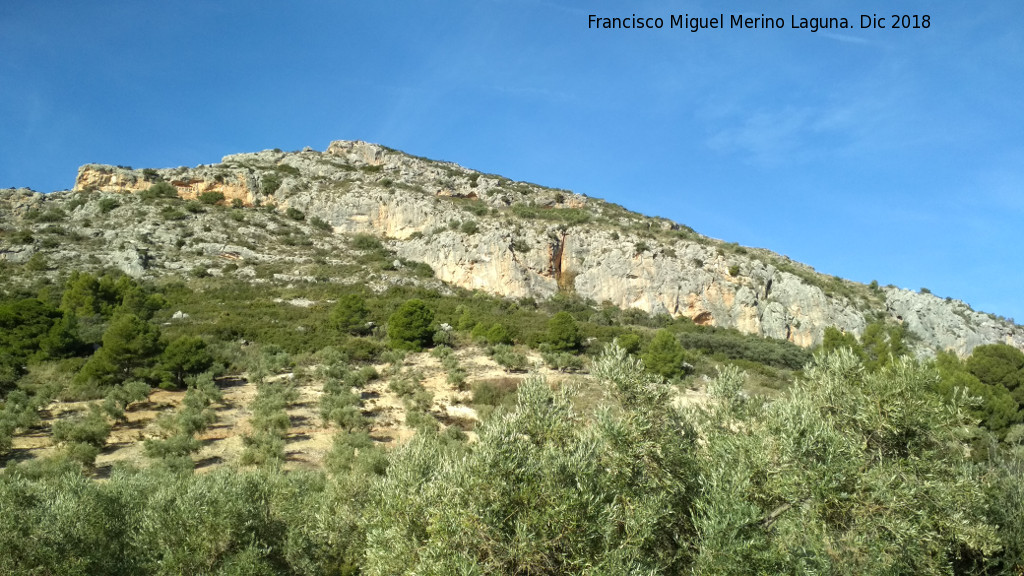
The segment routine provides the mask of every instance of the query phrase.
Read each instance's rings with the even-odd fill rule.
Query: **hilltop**
[[[180,199],[218,198],[221,204],[305,215],[338,237],[367,233],[381,239],[405,263],[428,266],[434,280],[502,297],[546,299],[564,293],[601,305],[688,318],[700,325],[734,328],[743,333],[785,340],[803,347],[819,346],[829,326],[858,337],[875,321],[902,324],[914,338],[918,355],[946,349],[965,357],[978,345],[999,342],[1024,347],[1024,329],[1000,317],[975,311],[961,301],[887,286],[865,285],[815,272],[811,267],[763,249],[745,247],[703,236],[683,224],[630,212],[620,206],[580,194],[484,174],[454,164],[410,156],[383,146],[361,142],[335,141],[323,153],[308,148],[293,153],[276,150],[226,156],[219,164],[190,168],[138,169],[90,164],[79,169],[74,190],[43,195],[6,191],[0,198],[8,233],[23,227],[41,229],[31,215],[61,209],[74,233],[89,238],[95,248],[65,250],[59,239],[50,244],[6,242],[1,249],[4,262],[25,262],[37,254],[74,266],[113,265],[135,277],[153,277],[207,266],[214,274],[226,258],[235,260],[234,277],[254,277],[260,268],[274,262],[279,277],[348,281],[312,263],[318,250],[338,254],[329,239],[312,246],[298,246],[289,229],[303,222],[254,228],[172,208],[128,212],[128,207],[106,211],[99,204],[114,202],[120,195],[141,193],[164,181]],[[388,283],[386,274],[366,279],[378,288]],[[179,250],[185,241],[193,250]]]

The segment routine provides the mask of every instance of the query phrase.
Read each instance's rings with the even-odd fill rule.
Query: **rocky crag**
[[[39,213],[50,202],[72,203],[71,220],[103,217],[92,198],[144,191],[159,181],[168,182],[184,200],[219,192],[233,206],[300,212],[339,235],[371,234],[386,240],[402,261],[429,264],[437,280],[510,298],[545,298],[567,292],[601,304],[690,318],[698,324],[724,326],[809,347],[819,343],[829,325],[859,335],[868,323],[881,318],[904,323],[919,339],[920,352],[948,349],[963,355],[982,343],[1002,342],[1024,348],[1024,329],[1003,319],[971,310],[965,303],[890,287],[868,286],[816,273],[813,269],[766,250],[743,247],[708,238],[669,220],[643,216],[597,199],[477,172],[454,164],[413,157],[382,146],[361,142],[335,141],[323,153],[308,148],[297,152],[267,151],[226,156],[220,164],[191,168],[135,170],[101,165],[82,166],[73,191],[44,195],[7,192],[6,208],[15,216],[32,209]],[[192,267],[166,248],[173,240],[156,221],[103,231],[112,250],[98,259],[136,275],[155,274]],[[243,241],[221,237],[199,244],[198,257],[233,255],[243,261],[281,257],[257,240]],[[1,258],[25,261],[37,249],[30,244],[5,246]],[[308,257],[292,252],[291,261],[300,263]],[[217,224],[204,221],[206,232]]]

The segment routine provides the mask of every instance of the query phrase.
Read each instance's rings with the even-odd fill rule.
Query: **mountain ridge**
[[[947,349],[966,356],[977,345],[1000,342],[1024,349],[1024,328],[973,310],[961,301],[889,287],[869,286],[817,273],[810,267],[764,249],[744,247],[703,236],[686,226],[664,218],[644,216],[596,198],[474,171],[455,164],[408,155],[384,146],[357,141],[333,141],[323,153],[309,148],[294,152],[274,150],[225,156],[219,164],[165,169],[134,169],[93,164],[80,167],[73,190],[64,195],[141,193],[164,181],[180,199],[216,198],[222,203],[300,213],[317,219],[337,235],[370,234],[385,239],[402,260],[426,264],[440,281],[509,298],[547,298],[564,293],[625,309],[687,317],[700,324],[734,328],[745,333],[786,340],[805,347],[820,344],[829,325],[859,336],[871,321],[901,322],[918,340],[919,355]],[[110,237],[130,246],[108,262],[135,276],[160,273],[153,260],[168,259],[165,243],[119,237],[133,233],[130,226]],[[34,245],[3,247],[3,259],[25,261],[38,251]],[[246,247],[227,244],[224,252],[245,254]]]

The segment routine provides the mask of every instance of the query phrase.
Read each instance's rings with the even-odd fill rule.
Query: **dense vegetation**
[[[235,276],[236,260],[146,282],[103,268],[56,274],[43,257],[24,265],[34,282],[0,281],[0,567],[0,574],[779,574],[1020,574],[1024,568],[1024,353],[1003,343],[979,347],[966,360],[942,352],[933,360],[910,360],[912,340],[899,325],[875,322],[859,338],[830,329],[817,353],[783,342],[582,300],[567,293],[546,301],[502,299],[432,283],[429,266],[404,261],[373,236],[355,235],[344,244],[349,262],[339,263],[313,247],[306,278],[274,261],[243,263],[254,277]],[[315,413],[335,435],[321,470],[285,470],[289,406],[297,402],[294,373],[323,382]],[[239,460],[197,474],[200,434],[214,426],[228,378],[256,383]],[[180,391],[182,404],[158,417],[156,437],[146,438],[139,461],[98,467],[111,436],[156,388]],[[421,373],[400,370],[402,357],[429,349],[451,386],[466,392],[482,419],[471,442],[459,423],[438,417]],[[383,382],[399,398],[414,438],[389,451],[370,435],[372,418],[363,405],[365,387]],[[159,181],[147,193],[169,223],[214,210],[235,224],[251,218],[214,195],[183,204]],[[267,227],[284,245],[307,247],[326,238],[328,224],[293,207]],[[582,210],[518,205],[507,210],[517,216],[580,224],[590,219]],[[473,379],[457,355],[472,348],[507,371],[508,379]],[[57,447],[48,456],[29,459],[12,447],[13,436],[48,433]],[[590,374],[584,385],[520,376],[538,355],[554,372]],[[400,280],[371,287],[325,280],[369,271],[391,273]],[[704,388],[711,400],[688,407],[676,402],[684,388]],[[260,187],[273,192],[290,172],[288,166],[262,178]],[[135,207],[134,200],[103,199],[101,213]],[[55,416],[48,412],[54,401],[79,403],[79,409]],[[37,222],[59,223],[64,216],[53,210],[37,215]],[[467,235],[478,231],[474,219],[455,223]],[[465,210],[482,218],[477,201],[463,201]],[[27,230],[11,236],[19,242],[35,242]]]
[[[701,409],[680,410],[671,406],[672,388],[620,348],[610,347],[594,361],[593,370],[607,388],[607,400],[593,412],[576,412],[571,389],[554,390],[537,378],[522,384],[514,408],[496,412],[479,431],[479,441],[470,444],[427,430],[389,455],[384,467],[371,446],[351,451],[324,472],[281,472],[271,466],[196,475],[163,467],[122,469],[100,484],[67,467],[44,472],[19,468],[0,476],[0,569],[9,573],[112,574],[222,573],[227,574],[641,574],[690,572],[708,574],[824,572],[840,574],[1014,574],[1024,563],[1024,501],[1018,465],[1003,459],[973,463],[964,449],[972,422],[959,394],[950,402],[934,391],[937,370],[904,358],[872,372],[849,349],[818,357],[788,394],[773,401],[744,395],[741,372],[727,367],[708,387],[716,401]]]

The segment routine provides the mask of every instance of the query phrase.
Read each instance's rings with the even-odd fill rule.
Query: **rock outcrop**
[[[323,154],[310,149],[289,153],[277,150],[227,156],[216,166],[142,171],[87,164],[80,170],[74,189],[132,193],[149,188],[157,179],[171,183],[186,200],[211,191],[224,193],[227,202],[238,198],[245,206],[274,204],[281,211],[291,207],[328,223],[337,234],[367,233],[391,240],[400,258],[427,263],[441,281],[512,298],[546,298],[562,292],[647,313],[689,317],[699,324],[721,326],[810,346],[820,343],[828,325],[859,335],[871,318],[882,316],[905,323],[927,349],[949,349],[964,355],[981,343],[1006,342],[1019,347],[1024,343],[1023,329],[970,310],[964,303],[893,289],[879,290],[815,273],[812,269],[766,251],[742,248],[705,237],[671,221],[645,217],[597,199],[480,173],[453,164],[414,157],[366,142],[336,141]],[[137,261],[137,255],[125,252],[123,259]]]

